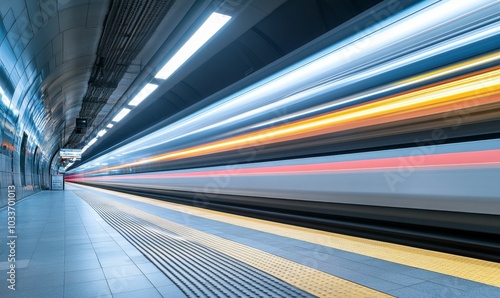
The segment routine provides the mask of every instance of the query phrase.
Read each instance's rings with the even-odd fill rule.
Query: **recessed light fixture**
[[[98,139],[97,137],[93,138],[87,145],[89,147],[93,145]]]
[[[97,136],[101,137],[108,131],[105,129],[100,130],[97,134]]]
[[[131,110],[127,108],[123,108],[112,120],[114,122],[118,122],[122,120]]]
[[[155,90],[158,86],[159,85],[148,83],[143,88],[130,102],[129,105],[133,106],[137,106],[138,105]]]
[[[215,34],[231,19],[231,16],[226,15],[214,12],[191,37],[162,68],[156,75],[155,78],[162,79],[167,79],[171,75],[183,64]]]

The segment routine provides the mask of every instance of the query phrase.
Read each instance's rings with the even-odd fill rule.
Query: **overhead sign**
[[[85,128],[89,125],[88,124],[87,118],[76,118],[76,128]]]
[[[81,159],[82,151],[81,149],[70,149],[62,148],[64,149],[60,149],[59,153],[61,158],[72,158]]]
[[[64,176],[62,175],[53,175],[52,178],[52,190],[63,190],[64,188]]]

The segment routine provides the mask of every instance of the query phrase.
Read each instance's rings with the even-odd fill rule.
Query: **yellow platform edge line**
[[[318,297],[393,297],[386,294],[359,284],[346,280],[324,272],[274,255],[246,245],[185,226],[154,215],[133,207],[115,201],[99,199],[94,195],[87,191],[81,191],[85,197],[80,193],[76,194],[86,201],[90,201],[102,205],[107,205],[151,223],[166,229],[190,241],[193,241],[216,250],[222,253],[239,260],[271,275],[306,292]]]
[[[142,202],[184,213],[190,215],[197,216],[264,232],[308,242],[354,253],[408,266],[457,277],[493,286],[500,287],[500,263],[493,262],[467,257],[379,241],[367,239],[296,226],[220,212],[197,207],[162,201],[154,199],[88,186],[78,185]]]

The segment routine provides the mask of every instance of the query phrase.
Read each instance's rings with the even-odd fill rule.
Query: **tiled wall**
[[[33,1],[3,0],[0,5],[0,171],[0,208],[6,205],[8,198],[8,187],[14,185],[17,199],[21,199],[42,189],[47,189],[50,185],[50,161],[60,145],[59,139],[63,112],[62,107],[64,103],[61,99],[65,96],[57,97],[56,104],[51,107],[44,99],[44,91],[48,95],[46,79],[50,72],[56,70],[56,58],[62,55],[62,49],[59,45],[62,37],[59,27],[53,26],[58,20],[57,10],[65,8],[57,5],[61,3],[53,0],[43,2],[42,7]],[[27,135],[25,151],[24,169],[21,168],[21,147],[23,135]],[[64,90],[59,90],[53,94],[64,94]],[[53,120],[60,119],[59,123]]]
[[[49,175],[48,164],[40,152],[35,155],[36,143],[28,141],[26,148],[25,163],[25,182],[23,186],[21,177],[22,173],[21,169],[20,154],[22,136],[18,136],[14,138],[13,144],[9,144],[9,138],[1,138],[3,146],[0,152],[0,208],[7,204],[8,196],[8,189],[10,185],[15,187],[16,200],[19,200],[38,191],[49,187]],[[6,127],[1,127],[2,131]],[[10,150],[13,146],[14,151]],[[38,168],[37,172],[34,166]]]

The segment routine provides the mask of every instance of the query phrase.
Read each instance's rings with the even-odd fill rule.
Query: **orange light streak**
[[[449,80],[441,84],[436,84],[371,102],[358,105],[297,121],[258,131],[252,132],[222,140],[162,154],[143,160],[90,172],[90,173],[103,172],[148,163],[180,159],[228,151],[248,147],[264,145],[292,140],[350,129],[391,122],[421,116],[430,115],[457,110],[464,106],[472,107],[499,102],[500,88],[500,68],[499,66],[464,76],[454,80]]]

